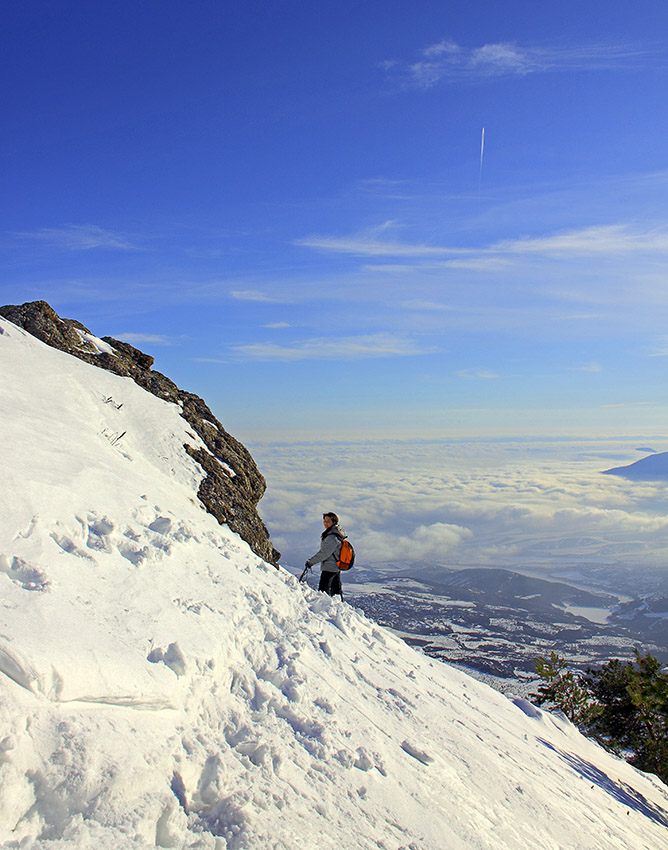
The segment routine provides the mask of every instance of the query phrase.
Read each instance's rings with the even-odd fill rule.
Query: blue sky
[[[493,436],[662,434],[667,413],[666,384],[668,274],[668,55],[666,2],[352,2],[84,2],[9,1],[3,5],[2,168],[2,304],[44,298],[62,315],[80,319],[96,333],[118,336],[155,355],[157,368],[206,399],[227,427],[242,437],[261,431],[296,437],[372,435]]]

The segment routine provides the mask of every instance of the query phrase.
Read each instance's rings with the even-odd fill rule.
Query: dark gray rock
[[[206,473],[198,492],[198,497],[208,512],[241,536],[260,558],[276,564],[280,556],[271,544],[268,531],[257,512],[257,505],[265,491],[266,483],[248,450],[226,431],[201,398],[179,388],[167,377],[152,369],[154,358],[124,342],[108,337],[101,338],[114,349],[114,354],[102,352],[82,334],[92,333],[76,320],[62,319],[44,300],[0,307],[1,315],[45,343],[91,364],[132,379],[141,387],[161,399],[178,404],[184,418],[210,451],[186,445],[186,450],[202,467]]]

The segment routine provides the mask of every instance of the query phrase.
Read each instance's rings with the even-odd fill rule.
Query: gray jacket
[[[321,572],[340,572],[337,563],[340,556],[342,540],[347,537],[346,532],[338,525],[334,525],[323,534],[320,550],[308,559],[306,564],[311,567],[317,563],[321,563]]]

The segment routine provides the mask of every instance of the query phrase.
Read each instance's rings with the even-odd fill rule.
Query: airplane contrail
[[[483,125],[481,136],[480,158],[479,179],[479,192],[480,194],[482,176],[483,164],[484,151],[485,135],[485,128]]]

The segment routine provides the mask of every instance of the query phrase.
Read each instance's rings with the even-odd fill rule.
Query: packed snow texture
[[[123,379],[49,348],[0,319],[0,422],[3,477],[0,492],[0,845],[4,848],[127,850],[151,847],[199,848],[433,850],[601,849],[654,850],[668,842],[668,789],[603,751],[565,722],[521,700],[514,702],[462,673],[421,655],[344,603],[309,590],[287,573],[261,562],[241,540],[202,509],[195,496],[202,472],[182,446],[195,441],[178,410]]]

